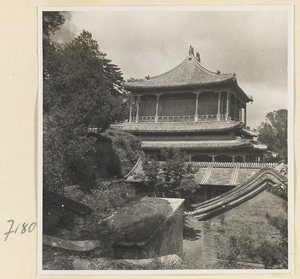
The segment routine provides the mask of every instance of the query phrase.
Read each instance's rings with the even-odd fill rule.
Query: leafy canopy
[[[179,150],[175,149],[161,149],[160,160],[156,158],[148,159],[143,164],[144,177],[142,178],[143,182],[149,191],[149,195],[152,195],[160,197],[181,197],[185,198],[188,202],[193,194],[199,187],[194,180],[194,172],[190,164],[187,164],[186,155]]]
[[[91,33],[84,31],[72,41],[64,45],[60,45],[52,41],[51,37],[64,21],[63,13],[58,12],[45,12],[43,16],[43,131],[43,178],[45,187],[53,189],[61,189],[64,185],[72,183],[89,183],[95,180],[96,173],[95,152],[94,144],[97,139],[87,136],[88,128],[97,128],[101,131],[105,131],[113,122],[123,120],[127,112],[127,96],[122,87],[123,78],[119,68],[106,58],[106,54],[102,53],[99,49],[98,43],[92,37]]]
[[[266,153],[266,161],[282,161],[286,164],[287,160],[287,109],[281,109],[276,111],[270,112],[266,115],[266,121],[261,123],[258,129],[260,133],[260,141],[268,146],[269,152]]]

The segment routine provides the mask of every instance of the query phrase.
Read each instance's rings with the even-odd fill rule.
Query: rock
[[[168,255],[160,257],[160,263],[164,268],[162,269],[175,269],[180,267],[182,263],[182,262],[181,258],[178,255],[174,254],[170,254],[172,255]]]
[[[61,239],[51,236],[47,235],[43,235],[43,244],[46,245],[53,247],[69,250],[76,251],[84,251],[82,252],[89,251],[94,250],[94,249],[99,247],[101,243],[100,241],[96,240],[75,241],[73,240]]]
[[[136,269],[139,270],[147,270],[170,269],[180,269],[182,262],[181,258],[175,254],[168,255],[155,258],[147,259],[123,259],[119,260],[104,258],[95,258],[90,261],[85,259],[74,259],[73,264],[74,269],[81,270],[85,269],[92,270],[125,270],[123,269],[132,270]]]
[[[75,270],[88,270],[90,269],[91,261],[86,259],[80,259],[78,258],[73,261],[73,266]]]
[[[71,193],[75,191],[76,190],[80,190],[80,186],[78,185],[68,185],[70,186],[65,186],[64,188],[64,192],[67,193]]]

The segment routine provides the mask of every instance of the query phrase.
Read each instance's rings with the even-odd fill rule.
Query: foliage
[[[58,45],[51,40],[51,36],[60,28],[64,21],[64,14],[60,12],[43,12],[43,19],[43,139],[43,183],[44,187],[58,192],[63,190],[63,186],[70,184],[78,184],[88,187],[95,181],[96,174],[95,151],[94,144],[97,139],[87,136],[88,127],[97,127],[101,131],[106,130],[113,122],[122,120],[125,116],[127,105],[127,98],[126,93],[122,88],[123,78],[119,68],[106,58],[106,54],[100,52],[98,44],[87,31],[83,31],[79,36],[69,43],[64,45]]]
[[[88,127],[96,127],[103,131],[109,127],[110,123],[124,119],[124,110],[126,106],[126,96],[122,89],[121,85],[123,81],[122,74],[118,68],[105,58],[106,54],[100,53],[98,43],[92,39],[92,35],[88,31],[83,31],[80,35],[71,42],[64,45],[61,49],[56,51],[57,62],[55,66],[55,72],[44,80],[46,87],[44,87],[44,112],[48,112],[59,109],[68,110],[68,112],[76,121],[78,125],[84,125]]]
[[[68,117],[67,112],[63,111],[53,111],[51,114],[44,116],[43,155],[43,184],[46,188],[60,193],[63,189],[63,186],[70,184],[87,183],[94,178],[95,172],[95,166],[93,158],[94,150],[93,145],[96,139],[94,138],[88,138],[85,134],[85,130],[83,126],[76,126],[70,121],[66,124],[66,120]]]
[[[54,11],[43,11],[43,25],[42,23],[43,29],[43,34],[45,37],[49,37],[55,33],[65,21],[65,19],[63,13],[64,12]]]
[[[248,262],[250,261],[254,263],[262,263],[265,269],[288,269],[288,223],[287,219],[280,217],[273,217],[266,213],[266,217],[271,225],[273,225],[278,231],[280,235],[280,241],[275,243],[268,240],[260,241],[255,241],[248,236],[252,234],[251,232],[251,228],[247,227],[240,233],[236,233],[230,236],[230,239],[228,249],[223,250],[219,255],[220,259],[226,260],[224,268],[237,268],[239,264],[245,261]]]
[[[83,191],[79,188],[71,191],[65,191],[64,195],[67,197],[86,205],[93,209],[93,213],[92,214],[98,224],[98,222],[111,215],[115,210],[124,205],[130,201],[135,197],[135,190],[132,185],[121,180],[113,180],[111,181],[103,182],[99,181],[96,187],[87,191]]]
[[[266,269],[288,269],[288,220],[281,217],[273,217],[267,214],[266,215],[271,225],[272,224],[280,233],[281,238],[279,243],[273,244],[267,241],[262,242],[260,246],[256,251],[264,265]]]
[[[261,123],[258,129],[260,134],[260,141],[268,145],[268,151],[266,154],[266,161],[271,162],[277,162],[282,161],[287,164],[287,114],[288,114],[286,109],[281,109],[276,111],[270,112],[266,115],[266,121]]]
[[[119,158],[126,158],[130,161],[131,165],[131,169],[136,162],[143,154],[141,150],[141,143],[139,139],[133,135],[119,130],[107,129],[103,135],[111,139],[113,144],[113,147],[114,151],[118,157]]]
[[[163,149],[161,152],[161,157],[162,161],[158,161],[158,158],[147,159],[144,163],[143,167],[144,173],[143,181],[148,190],[150,195],[165,197],[179,197],[183,196],[184,198],[188,199],[188,195],[194,193],[199,186],[194,182],[193,170],[190,165],[186,163],[186,155],[178,150],[176,149]]]
[[[43,14],[43,52],[43,78],[45,82],[48,78],[55,73],[55,69],[58,62],[57,58],[57,54],[60,48],[60,46],[54,42],[53,42],[51,38],[54,34],[61,26],[65,21],[65,17],[63,12],[53,11],[44,11]],[[47,86],[47,84],[44,84],[44,87]]]
[[[223,260],[227,260],[226,267],[229,268],[235,268],[237,263],[238,262],[247,261],[251,261],[255,262],[256,258],[254,243],[253,239],[248,236],[252,234],[251,227],[246,226],[239,232],[235,231],[231,236],[230,234],[229,241],[227,247],[223,250],[218,253],[218,258]]]

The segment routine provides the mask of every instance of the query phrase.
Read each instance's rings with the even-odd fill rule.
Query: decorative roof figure
[[[200,55],[197,51],[196,56],[196,58],[199,63],[201,62]]]
[[[191,45],[190,47],[189,51],[189,55],[194,55],[194,49]]]

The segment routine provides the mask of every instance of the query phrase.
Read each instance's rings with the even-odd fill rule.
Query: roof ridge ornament
[[[201,60],[199,52],[197,52],[196,55],[196,59],[200,64]]]
[[[190,57],[192,55],[194,55],[194,48],[191,46],[190,45],[189,53]]]

